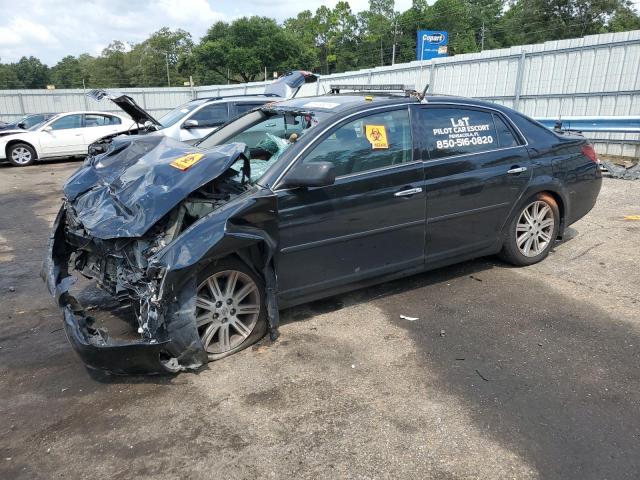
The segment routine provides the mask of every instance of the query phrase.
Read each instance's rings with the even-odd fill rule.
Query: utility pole
[[[170,87],[170,80],[169,67],[168,52],[165,52],[166,66],[167,77],[168,87]]]
[[[484,19],[482,23],[481,34],[481,51],[485,50],[484,49],[485,33],[485,24]]]
[[[391,64],[393,65],[395,64],[396,46],[397,26],[397,17],[394,22],[393,40],[392,55],[392,60]]]
[[[265,65],[264,70],[264,80],[266,83],[267,79],[267,68]]]

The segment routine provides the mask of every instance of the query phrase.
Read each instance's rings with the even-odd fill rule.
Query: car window
[[[506,123],[499,114],[493,114],[499,146],[502,148],[506,148],[520,145],[516,137],[513,131]]]
[[[85,127],[90,127],[116,125],[120,124],[121,122],[120,118],[112,116],[96,114],[85,114]]]
[[[340,126],[318,144],[304,159],[303,163],[316,162],[330,162],[334,164],[336,176],[341,176],[405,163],[412,160],[412,141],[408,110],[403,109],[374,114],[360,118]]]
[[[27,129],[28,129],[38,124],[43,122],[45,120],[45,116],[40,114],[35,114],[37,115],[32,115],[28,116],[21,120],[22,128]]]
[[[485,111],[461,108],[422,108],[417,110],[416,126],[420,136],[426,142],[430,160],[451,156],[482,152],[498,148],[498,141],[492,113]]]
[[[78,128],[82,128],[82,115],[78,114],[74,114],[72,115],[68,115],[54,121],[51,125],[53,130],[58,130]]]
[[[208,127],[218,126],[224,123],[228,120],[228,103],[219,103],[217,104],[211,104],[205,106],[193,114],[189,119],[198,121],[199,126]]]
[[[263,105],[262,101],[261,103],[236,103],[234,106],[234,116],[238,116],[250,110],[260,106]]]
[[[201,100],[192,101],[178,107],[161,117],[159,121],[163,127],[167,128],[171,126],[176,123],[182,119],[189,113],[204,103],[206,99]]]

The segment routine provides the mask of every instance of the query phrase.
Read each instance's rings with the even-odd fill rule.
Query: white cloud
[[[66,55],[78,55],[82,53],[98,54],[110,43],[115,40],[131,43],[141,42],[152,33],[165,26],[172,29],[181,28],[191,33],[196,42],[202,37],[213,23],[219,20],[231,20],[238,17],[254,15],[267,16],[282,21],[306,9],[314,11],[321,5],[334,6],[338,0],[323,1],[317,0],[307,0],[303,3],[292,0],[156,0],[96,0],[88,1],[66,0],[22,0],[18,3],[13,0],[0,0],[0,61],[13,62],[24,56],[35,56],[51,66]],[[367,8],[368,0],[349,1],[353,11],[357,12]],[[402,11],[412,6],[410,0],[396,1],[396,9]]]

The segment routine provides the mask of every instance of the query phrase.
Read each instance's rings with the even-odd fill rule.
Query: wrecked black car
[[[42,275],[63,311],[67,337],[87,366],[115,373],[162,373],[193,369],[241,350],[268,333],[277,337],[279,309],[367,285],[480,256],[498,253],[515,265],[528,265],[544,259],[564,228],[586,214],[597,200],[601,179],[594,150],[583,137],[557,134],[509,108],[469,99],[369,91],[290,100],[262,107],[228,123],[193,147],[161,136],[118,137],[103,154],[90,156],[64,186],[65,199],[54,225]],[[137,338],[122,341],[100,326],[72,293],[73,271],[93,280],[113,297],[134,307]]]

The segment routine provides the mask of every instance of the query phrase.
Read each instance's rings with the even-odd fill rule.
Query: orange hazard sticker
[[[389,148],[386,130],[385,126],[381,125],[365,125],[365,133],[366,137],[371,144],[373,149],[385,149]]]
[[[192,153],[178,158],[172,161],[170,165],[180,170],[185,171],[199,161],[204,155],[200,153]]]

